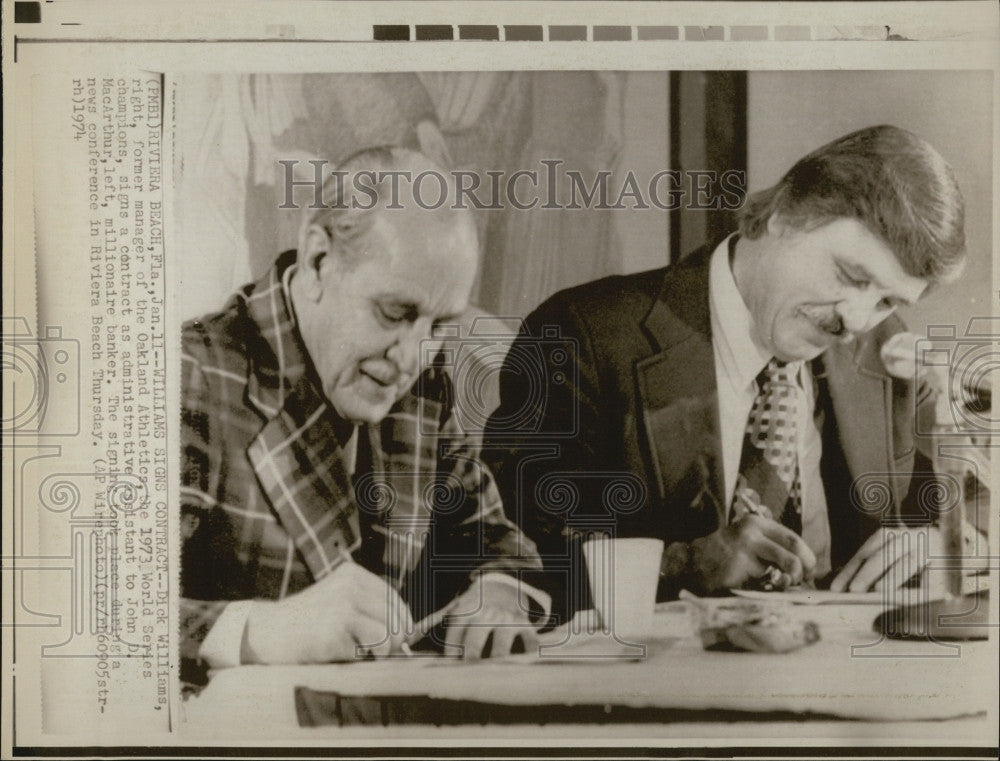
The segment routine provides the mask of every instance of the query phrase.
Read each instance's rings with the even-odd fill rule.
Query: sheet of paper
[[[842,592],[796,587],[783,591],[771,591],[751,590],[734,588],[730,591],[739,597],[756,600],[781,601],[806,605],[838,604],[853,605],[883,605],[887,607],[906,606],[947,596],[948,592],[943,583],[931,588],[904,588],[864,592]],[[987,574],[969,574],[964,578],[963,587],[964,594],[975,594],[989,589],[989,579]]]
[[[861,605],[880,605],[886,602],[887,596],[881,592],[851,593],[799,588],[791,589],[781,592],[770,592],[755,590],[731,589],[733,594],[743,598],[772,602],[785,602],[804,605],[838,604]]]

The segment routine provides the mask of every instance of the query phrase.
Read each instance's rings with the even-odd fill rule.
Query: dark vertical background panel
[[[706,208],[706,197],[696,198],[695,177],[697,172],[713,172],[716,179],[728,171],[747,171],[747,80],[745,72],[714,71],[710,72],[675,72],[671,74],[671,152],[671,167],[682,172],[683,203],[671,212],[671,258],[674,262],[704,243],[719,240],[735,228],[735,212],[726,209]],[[709,184],[713,198],[719,192],[717,179]]]

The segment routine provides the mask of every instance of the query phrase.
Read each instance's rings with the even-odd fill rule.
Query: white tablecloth
[[[215,736],[282,737],[310,731],[298,727],[293,697],[298,686],[356,696],[416,695],[514,705],[597,704],[664,708],[664,726],[672,722],[670,709],[685,709],[684,721],[691,720],[690,710],[703,711],[706,723],[723,711],[748,711],[764,719],[769,711],[801,714],[805,737],[811,720],[828,729],[830,718],[868,722],[957,721],[996,727],[997,651],[995,642],[935,643],[927,640],[885,640],[871,628],[879,606],[795,606],[794,613],[819,624],[822,640],[806,648],[782,655],[704,651],[693,631],[684,603],[659,607],[654,634],[643,641],[645,651],[617,643],[602,634],[568,634],[568,627],[549,635],[543,657],[525,656],[476,663],[421,657],[314,666],[243,667],[216,672],[206,690],[184,704],[185,732]],[[396,727],[387,734],[406,737],[407,727]],[[637,655],[631,660],[601,655]]]

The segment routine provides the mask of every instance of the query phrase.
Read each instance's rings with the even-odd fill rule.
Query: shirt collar
[[[737,236],[733,233],[718,245],[711,256],[709,278],[710,314],[714,343],[724,371],[741,389],[749,386],[773,356],[756,342],[752,332],[753,318],[736,286],[730,263],[730,246],[735,246]]]
[[[281,274],[281,286],[284,298],[287,305],[287,310],[293,326],[297,329],[297,320],[291,295],[290,286],[291,280],[297,270],[297,263],[291,263]]]
[[[305,348],[299,335],[287,288],[291,277],[285,273],[295,262],[295,253],[290,251],[283,253],[259,281],[242,289],[238,295],[249,319],[253,324],[259,337],[247,350],[253,374],[264,388],[277,395],[276,402],[278,407],[283,405],[285,397],[308,373],[309,365]]]

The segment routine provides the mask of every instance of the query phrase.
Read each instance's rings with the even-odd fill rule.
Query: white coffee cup
[[[586,562],[593,603],[600,617],[603,631],[625,637],[645,636],[652,632],[656,593],[664,544],[662,540],[651,538],[613,538],[607,533],[596,533],[583,543],[582,550]]]

